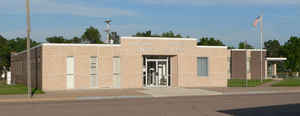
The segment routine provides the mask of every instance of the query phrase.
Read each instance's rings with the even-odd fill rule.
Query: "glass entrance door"
[[[168,86],[168,68],[167,70],[168,66],[166,65],[168,65],[167,61],[158,61],[157,64],[158,65],[157,74],[158,74],[156,78],[157,78],[159,86]]]
[[[168,87],[170,85],[169,82],[169,64],[168,59],[146,59],[145,70],[146,71],[145,74],[145,87]]]

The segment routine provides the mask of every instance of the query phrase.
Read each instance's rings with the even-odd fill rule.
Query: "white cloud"
[[[98,17],[102,17],[102,18],[106,17],[119,16],[132,16],[137,14],[135,11],[119,9],[120,8],[111,8],[105,7],[107,8],[100,7],[96,7],[84,4],[85,5],[78,3],[74,2],[66,4],[67,3],[60,3],[56,1],[58,0],[31,0],[31,5],[32,13],[35,14],[64,14],[80,16]],[[24,14],[25,12],[25,0],[1,0],[0,3],[0,14]]]
[[[189,5],[287,5],[300,4],[300,1],[298,0],[130,0],[133,1],[138,2],[142,2],[146,4],[172,4]]]

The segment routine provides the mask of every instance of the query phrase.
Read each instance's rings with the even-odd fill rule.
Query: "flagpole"
[[[261,84],[263,81],[263,68],[262,70],[263,66],[263,14],[261,15],[260,28],[260,32],[261,38],[260,36],[261,40],[260,38],[261,42],[261,54],[260,52],[261,56]]]

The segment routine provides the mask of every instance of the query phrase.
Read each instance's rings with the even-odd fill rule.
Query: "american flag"
[[[257,16],[256,19],[253,24],[254,27],[257,27],[258,21],[259,23],[262,19],[262,16]]]

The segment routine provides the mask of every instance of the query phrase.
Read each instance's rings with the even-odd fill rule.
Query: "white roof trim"
[[[231,49],[231,51],[261,51],[261,49]],[[262,51],[268,51],[266,49],[262,49]]]
[[[197,48],[218,48],[227,49],[229,47],[225,46],[197,46]]]
[[[268,61],[284,61],[288,59],[286,58],[271,58],[269,57],[265,59]]]
[[[43,43],[34,47],[30,48],[30,50],[32,50],[39,47],[44,46],[78,46],[76,47],[84,46],[99,47],[118,47],[121,45],[117,44],[75,44],[73,43],[67,44],[63,43],[65,44],[53,43]],[[24,51],[13,54],[15,55],[19,55],[27,52],[27,50],[24,50]]]
[[[151,40],[190,40],[197,41],[197,39],[193,38],[171,38],[157,37],[121,37],[121,39],[136,39]]]
[[[59,44],[49,43],[45,43],[41,45],[46,46],[74,46],[79,47],[84,46],[99,47],[117,47],[121,45],[117,44]]]

